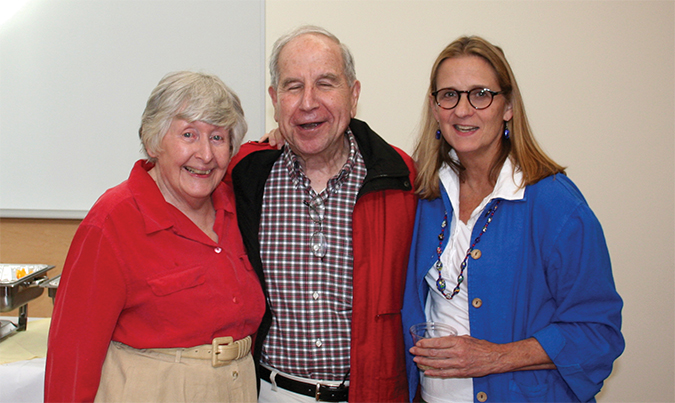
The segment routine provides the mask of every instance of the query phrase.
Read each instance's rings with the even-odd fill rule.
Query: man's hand
[[[262,136],[259,140],[259,142],[264,142],[267,140],[271,146],[276,148],[280,150],[285,143],[285,141],[279,129],[276,128]]]

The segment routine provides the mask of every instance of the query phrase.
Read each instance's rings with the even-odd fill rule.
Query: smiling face
[[[341,50],[338,44],[323,35],[313,34],[305,34],[294,39],[284,46],[279,57],[279,81],[278,88],[269,87],[269,91],[275,110],[275,119],[278,123],[280,131],[294,152],[303,160],[316,157],[329,159],[343,147],[343,137],[351,118],[355,116],[360,89],[360,84],[357,80],[351,87],[344,73]]]
[[[509,121],[513,115],[511,106],[503,95],[496,95],[488,108],[480,110],[474,109],[468,101],[467,94],[462,94],[460,101],[455,108],[448,110],[443,109],[436,104],[434,98],[430,96],[431,107],[435,118],[438,122],[444,138],[456,151],[460,160],[464,165],[470,158],[490,165],[498,153],[504,126],[504,121]],[[460,91],[467,91],[477,88],[487,88],[493,91],[501,91],[495,72],[488,62],[479,56],[462,56],[446,59],[439,67],[436,82],[436,88],[450,88]]]
[[[170,127],[161,142],[160,152],[148,154],[152,157],[157,159],[155,167],[150,171],[166,201],[182,210],[186,208],[197,208],[210,200],[211,193],[215,190],[223,178],[230,160],[231,152],[229,130],[200,121],[190,122],[177,118],[172,120]]]

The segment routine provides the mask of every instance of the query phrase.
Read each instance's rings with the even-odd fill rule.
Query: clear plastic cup
[[[413,340],[415,344],[421,339],[430,338],[452,336],[457,336],[457,330],[453,327],[449,325],[443,323],[437,322],[424,322],[411,326],[410,330]]]
[[[457,336],[457,331],[453,326],[438,322],[425,322],[411,326],[410,331],[414,344],[423,339],[450,336]],[[418,364],[418,368],[422,370],[435,369],[428,366]]]

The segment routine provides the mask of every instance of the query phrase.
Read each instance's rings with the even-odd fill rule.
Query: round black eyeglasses
[[[443,88],[431,93],[435,100],[437,105],[442,108],[448,110],[455,108],[458,104],[462,94],[467,94],[467,97],[470,104],[474,109],[480,110],[488,108],[492,103],[495,95],[503,94],[503,92],[496,92],[486,88],[477,88],[467,91],[461,91],[450,88]]]

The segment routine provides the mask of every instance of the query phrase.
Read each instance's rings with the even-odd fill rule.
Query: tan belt
[[[250,353],[252,341],[250,335],[234,342],[232,336],[214,338],[211,345],[204,345],[186,348],[171,348],[147,349],[147,351],[151,351],[169,355],[176,355],[176,362],[180,362],[181,357],[206,360],[210,360],[213,367],[220,367],[228,364],[232,361],[245,357]]]

